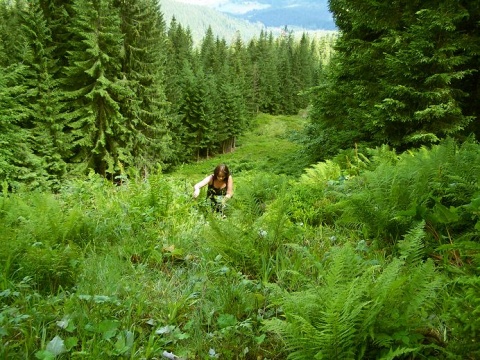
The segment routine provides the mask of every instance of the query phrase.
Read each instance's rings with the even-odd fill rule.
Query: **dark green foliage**
[[[250,81],[252,85],[253,100],[255,104],[256,112],[263,112],[271,114],[276,114],[280,113],[280,97],[281,99],[279,74],[277,71],[277,65],[279,60],[275,55],[275,46],[273,35],[262,31],[257,41],[251,41],[249,45],[249,52],[252,69],[250,75]]]
[[[156,1],[147,0],[119,1],[118,5],[121,19],[121,29],[124,36],[123,47],[122,67],[121,72],[123,76],[130,80],[130,86],[134,95],[120,103],[121,112],[124,116],[129,133],[134,134],[131,145],[127,142],[121,145],[122,149],[131,147],[134,163],[124,165],[133,165],[137,168],[154,168],[155,164],[170,161],[173,153],[171,148],[170,131],[165,94],[165,59],[167,55],[165,49],[166,43],[165,24]]]
[[[445,313],[445,317],[444,321],[450,325],[452,340],[450,347],[453,353],[460,353],[469,354],[470,358],[477,358],[480,354],[480,350],[478,346],[480,335],[480,323],[477,315],[480,310],[480,298],[478,295],[480,291],[480,284],[478,268],[478,254],[476,263],[477,271],[472,274],[463,274],[451,281],[449,288],[449,295],[444,303]],[[478,242],[471,248],[477,255],[479,251]]]
[[[64,290],[70,290],[76,283],[76,278],[78,274],[80,262],[78,260],[78,252],[69,247],[56,249],[47,247],[40,243],[35,243],[24,249],[12,259],[12,274],[11,281],[19,281],[25,278],[31,277],[33,287],[43,294],[54,294],[61,289]]]
[[[330,5],[341,32],[325,85],[314,92],[312,123],[309,134],[311,150],[315,158],[325,158],[334,154],[340,149],[351,148],[355,143],[362,142],[376,146],[387,143],[399,150],[437,143],[441,139],[451,136],[462,139],[476,129],[474,119],[478,116],[477,109],[472,105],[478,97],[478,31],[473,27],[465,28],[465,21],[478,18],[478,6],[472,3],[466,4],[451,1],[407,2],[392,3],[387,1],[358,3],[354,1],[340,1],[331,0]]]
[[[120,27],[120,18],[111,1],[103,0],[88,2],[79,0],[74,3],[75,15],[72,20],[71,31],[76,34],[74,41],[74,48],[69,55],[69,65],[66,69],[66,75],[63,80],[68,86],[68,92],[67,96],[71,111],[69,116],[68,127],[72,129],[74,158],[83,167],[91,168],[104,176],[114,174],[119,171],[119,162],[132,163],[132,142],[135,135],[127,128],[124,115],[120,111],[120,102],[133,95],[129,80],[120,78],[122,45],[123,38]]]
[[[305,170],[301,177],[292,181],[291,188],[287,195],[289,206],[289,216],[293,222],[313,226],[318,226],[325,223],[329,224],[334,222],[337,216],[332,208],[332,204],[336,199],[336,193],[342,186],[344,182],[341,178],[341,170],[337,163],[327,162],[317,164]],[[340,179],[337,183],[336,179]]]
[[[186,66],[185,63],[189,63],[193,54],[193,43],[189,32],[176,22],[175,18],[173,18],[168,27],[166,49],[165,48],[166,60],[165,80],[166,88],[166,96],[171,105],[172,113],[177,113],[181,103],[182,93],[183,72]]]
[[[395,259],[387,265],[374,264],[362,258],[360,253],[348,245],[336,248],[332,248],[320,265],[322,270],[318,281],[313,280],[306,290],[290,293],[282,292],[278,294],[278,304],[284,311],[285,320],[274,319],[266,322],[267,328],[280,334],[285,341],[288,352],[288,359],[341,359],[374,358],[385,359],[394,358],[393,353],[419,355],[438,355],[442,354],[429,347],[425,333],[435,329],[436,324],[430,320],[430,316],[435,309],[436,295],[441,285],[441,279],[437,276],[432,262],[405,261],[412,252],[406,251],[404,259]],[[411,251],[418,251],[418,239],[422,234],[414,233],[406,241],[413,241]]]
[[[2,214],[1,221],[4,227],[1,237],[10,241],[2,241],[0,248],[0,265],[3,269],[5,278],[13,282],[19,282],[23,279],[30,279],[31,286],[44,294],[50,294],[55,293],[60,289],[68,290],[75,285],[77,276],[80,269],[79,249],[75,244],[74,234],[75,230],[73,224],[83,223],[77,213],[74,220],[71,215],[76,213],[74,208],[71,212],[66,213],[59,203],[51,196],[33,193],[27,198],[17,197],[3,198],[1,204]]]
[[[5,185],[15,189],[25,185],[36,188],[44,175],[40,160],[33,153],[30,142],[24,140],[29,139],[29,135],[28,129],[23,126],[27,120],[28,116],[23,107],[25,96],[25,87],[18,84],[23,82],[24,75],[27,71],[26,65],[13,65],[0,70],[0,138],[0,179]],[[35,179],[38,173],[40,179]]]
[[[53,76],[58,66],[53,58],[53,43],[50,30],[47,26],[47,22],[38,2],[32,2],[28,8],[20,14],[22,19],[22,27],[29,49],[28,56],[24,56],[23,63],[28,66],[24,80],[26,91],[23,107],[24,111],[28,115],[23,126],[30,131],[29,141],[34,152],[41,162],[42,173],[37,173],[37,181],[45,187],[48,183],[51,187],[58,188],[67,170],[65,160],[69,154],[69,137],[65,130],[65,121],[62,115],[62,100],[58,81]]]
[[[182,116],[182,126],[185,130],[182,142],[188,151],[187,155],[193,156],[198,160],[202,156],[208,156],[213,144],[215,140],[217,125],[213,114],[212,91],[215,91],[213,80],[200,69],[197,73],[187,68],[188,73],[184,80],[183,97],[179,111]]]
[[[239,82],[234,81],[232,84],[230,79],[223,82],[221,77],[218,85],[219,89],[219,95],[217,104],[217,118],[219,123],[217,133],[216,142],[220,143],[221,153],[226,153],[232,151],[236,145],[235,140],[247,130],[247,116],[245,107],[244,96],[241,91],[241,87],[238,87]]]
[[[478,143],[469,141],[459,146],[451,139],[429,149],[423,148],[417,151],[401,155],[396,163],[383,162],[376,168],[346,182],[346,186],[342,191],[337,193],[338,198],[336,208],[342,212],[339,222],[354,228],[361,227],[365,236],[381,239],[380,247],[395,243],[415,221],[425,220],[428,234],[427,241],[430,246],[449,243],[453,237],[468,241],[478,238],[478,230],[474,227],[479,218],[471,206],[477,200],[478,186],[475,179],[480,175],[478,165]]]

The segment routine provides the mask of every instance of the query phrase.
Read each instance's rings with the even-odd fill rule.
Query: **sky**
[[[220,11],[235,14],[243,14],[253,10],[258,10],[270,7],[268,5],[264,4],[254,1],[245,1],[240,4],[232,2],[231,0],[176,0],[183,3],[198,5],[208,6]]]

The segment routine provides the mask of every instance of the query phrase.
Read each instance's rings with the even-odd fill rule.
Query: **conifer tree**
[[[22,72],[26,71],[25,66],[20,64],[14,64],[7,67],[0,67],[0,181],[3,186],[7,186],[12,189],[16,189],[23,184],[29,185],[33,183],[32,187],[36,187],[35,170],[40,168],[38,160],[34,157],[29,143],[24,141],[30,137],[28,131],[22,125],[28,115],[23,110],[23,95],[25,90],[25,86],[21,85],[23,78]]]
[[[330,7],[341,33],[337,41],[336,52],[324,86],[317,91],[312,118],[312,143],[323,145],[316,148],[322,158],[341,148],[350,147],[359,141],[373,145],[388,143],[399,150],[434,143],[448,136],[460,138],[465,135],[474,118],[478,115],[469,103],[478,98],[478,85],[471,86],[477,78],[478,58],[470,49],[478,48],[478,20],[472,28],[465,28],[465,22],[471,17],[478,19],[478,6],[473,3],[461,3],[448,0],[419,2],[401,2],[378,1],[330,0]]]
[[[190,30],[177,23],[174,16],[170,23],[167,33],[165,76],[165,94],[169,105],[170,111],[172,146],[175,157],[172,161],[177,162],[187,161],[191,159],[192,153],[196,152],[192,148],[193,140],[184,138],[186,133],[188,135],[186,125],[183,120],[182,108],[184,108],[185,90],[190,83],[193,72],[193,42]]]
[[[305,33],[303,33],[299,41],[296,45],[293,51],[293,58],[292,62],[294,77],[294,83],[293,90],[297,95],[295,104],[296,106],[296,110],[305,109],[309,104],[309,98],[303,94],[317,84],[315,80],[316,70],[319,66],[320,61],[315,55],[315,46],[313,41],[310,41],[309,36]]]
[[[253,67],[252,76],[252,83],[254,96],[257,100],[257,107],[258,111],[273,114],[278,114],[281,95],[279,89],[279,79],[277,69],[277,61],[274,38],[272,33],[267,33],[262,30],[259,39],[251,42],[249,48],[249,52]]]
[[[182,95],[182,89],[181,85],[184,77],[183,69],[185,68],[185,62],[190,63],[192,62],[193,50],[193,41],[190,33],[188,29],[184,29],[181,24],[178,24],[174,16],[170,23],[167,33],[167,39],[166,50],[167,50],[165,70],[165,79],[166,95],[167,99],[170,104],[172,113],[177,113]]]
[[[120,110],[120,104],[134,97],[130,81],[121,76],[123,35],[120,27],[121,23],[118,8],[114,7],[111,0],[75,0],[74,7],[75,14],[72,20],[71,30],[74,35],[74,47],[68,59],[69,63],[64,81],[68,86],[68,96],[69,104],[72,110],[69,116],[69,126],[72,130],[75,157],[71,160],[83,165],[79,168],[89,168],[104,176],[111,176],[119,171],[120,164],[132,164],[133,143],[137,134],[132,132]]]
[[[164,64],[167,53],[166,48],[166,31],[163,17],[156,1],[148,0],[118,0],[118,5],[120,9],[121,27],[124,38],[123,44],[122,73],[125,78],[129,80],[134,96],[121,103],[121,110],[130,132],[137,135],[133,138],[132,154],[135,158],[136,167],[147,167],[156,162],[168,161],[171,157],[171,148],[167,115],[167,108],[164,85]]]
[[[16,62],[21,60],[19,45],[19,38],[22,35],[17,30],[20,25],[18,17],[19,11],[17,10],[16,3],[12,3],[4,1],[0,1],[0,66],[4,67],[4,68]]]
[[[221,106],[219,110],[219,114],[220,122],[218,123],[217,138],[216,138],[219,143],[222,153],[229,152],[235,148],[236,138],[246,130],[247,121],[247,117],[245,109],[245,105],[241,90],[232,79],[219,84],[219,102]]]
[[[55,112],[55,103],[50,107],[50,92],[53,88],[49,72],[50,63],[48,37],[49,32],[45,25],[42,13],[35,1],[28,3],[20,1],[7,4],[3,2],[0,7],[0,15],[3,19],[2,24],[8,25],[1,33],[1,43],[8,56],[0,56],[1,79],[0,84],[1,99],[0,114],[2,151],[0,170],[0,179],[7,182],[10,187],[17,187],[21,182],[31,188],[46,187],[51,180],[56,180],[63,174],[64,169],[58,149],[52,146],[54,140],[47,138],[45,116],[47,112]],[[46,142],[38,141],[45,138]]]
[[[228,58],[229,72],[231,76],[232,82],[236,89],[239,89],[243,100],[244,116],[245,114],[247,120],[255,115],[255,111],[252,81],[252,69],[247,50],[239,33],[236,38],[232,45],[230,46]]]
[[[27,135],[20,125],[22,119],[21,104],[18,100],[24,90],[24,86],[18,85],[17,79],[21,77],[20,74],[25,67],[18,62],[17,51],[13,35],[13,29],[17,29],[19,25],[17,21],[17,13],[15,9],[11,4],[2,1],[0,4],[0,181],[3,186],[14,183],[18,183],[19,178],[17,175],[21,173],[25,166],[20,161],[22,153],[27,157],[30,152],[24,141]],[[14,149],[11,144],[19,144]],[[21,32],[16,34],[21,37]]]
[[[293,65],[294,41],[292,32],[285,28],[276,43],[277,61],[278,65],[277,70],[279,81],[279,91],[281,99],[278,105],[278,112],[286,114],[294,114],[297,112],[296,107],[296,97],[299,89],[296,86],[298,82],[295,78],[299,75],[294,70]]]
[[[58,186],[67,170],[64,159],[67,158],[69,139],[64,131],[65,123],[62,117],[61,98],[57,80],[53,76],[57,67],[52,55],[54,47],[52,44],[51,33],[49,29],[39,2],[34,0],[20,14],[22,21],[22,28],[26,44],[28,44],[29,50],[23,60],[26,67],[24,79],[26,89],[24,95],[23,112],[27,114],[28,118],[23,126],[29,132],[28,141],[34,154],[38,157],[41,164],[41,171],[36,170],[36,177],[39,184],[42,180],[53,187]]]
[[[39,4],[42,10],[46,25],[50,32],[52,57],[55,59],[57,65],[53,74],[54,78],[59,80],[62,76],[63,67],[67,65],[67,60],[68,52],[73,49],[71,40],[74,34],[71,33],[69,28],[72,15],[73,17],[73,0],[39,0]]]
[[[199,66],[193,68],[185,61],[183,85],[183,96],[180,107],[181,125],[178,130],[182,131],[181,141],[185,150],[185,156],[194,156],[197,160],[204,156],[209,156],[209,152],[215,140],[215,135],[217,131],[216,124],[213,120],[213,114],[214,110],[210,98],[210,90],[213,83],[209,82],[203,71],[203,67]]]
[[[211,27],[209,26],[207,29],[200,45],[200,57],[202,66],[206,73],[211,73],[215,74],[220,67],[220,60],[217,56],[217,52],[215,46],[215,38]]]

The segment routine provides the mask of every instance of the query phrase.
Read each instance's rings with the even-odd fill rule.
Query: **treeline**
[[[147,171],[230,150],[235,144],[235,138],[247,129],[253,116],[259,112],[293,114],[308,105],[309,99],[298,95],[318,83],[322,57],[316,41],[305,35],[297,41],[287,30],[280,38],[264,31],[246,45],[240,38],[231,44],[213,34],[209,27],[199,47],[194,46],[190,30],[173,19],[167,27],[158,3],[154,0],[33,0],[0,1],[0,183],[11,189],[23,184],[29,187],[55,188],[65,177],[93,171],[112,180],[126,171]]]
[[[275,36],[278,35],[280,29],[274,28],[266,28],[262,23],[253,23],[246,20],[225,14],[209,7],[187,3],[180,2],[176,0],[160,0],[160,7],[166,22],[168,25],[173,17],[185,27],[189,28],[194,44],[198,44],[203,38],[209,26],[215,35],[221,38],[225,38],[230,44],[238,32],[243,40],[247,42],[258,36],[262,29],[268,32],[272,31]]]
[[[374,147],[385,143],[401,151],[415,147],[437,143],[443,138],[452,137],[462,140],[471,135],[479,136],[480,130],[478,118],[480,110],[480,56],[480,8],[477,1],[454,1],[446,0],[424,1],[378,1],[330,0],[329,5],[341,34],[336,44],[336,50],[323,85],[314,91],[314,102],[307,144],[314,159],[325,159],[337,153],[339,149],[353,148],[356,143]]]

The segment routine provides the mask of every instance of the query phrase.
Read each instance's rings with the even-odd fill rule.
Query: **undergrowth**
[[[59,193],[3,193],[0,200],[0,357],[6,359],[128,358],[133,359],[158,359],[170,352],[183,359],[439,359],[473,359],[479,356],[478,286],[480,220],[478,143],[471,141],[459,145],[449,140],[432,148],[397,154],[389,148],[344,151],[331,160],[299,170],[299,164],[289,160],[297,146],[288,142],[288,131],[301,123],[292,118],[261,117],[258,131],[239,141],[236,152],[177,168],[174,172],[150,174],[146,178],[125,179],[120,187],[94,175],[65,184]],[[235,195],[228,203],[226,219],[211,213],[202,193],[200,200],[192,200],[192,186],[221,162],[228,163],[234,175]]]

